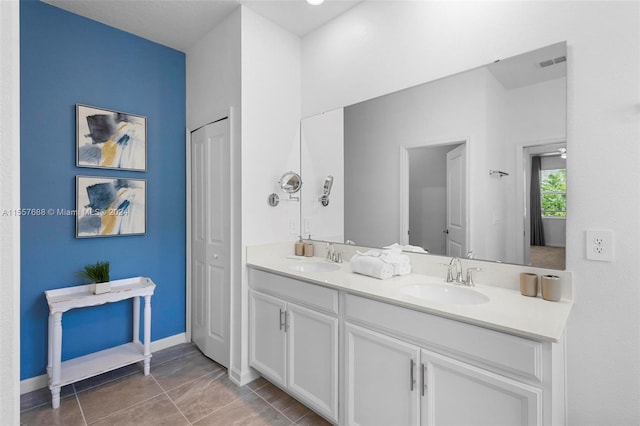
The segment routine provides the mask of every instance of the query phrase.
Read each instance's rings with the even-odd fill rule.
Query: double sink
[[[486,303],[490,300],[486,295],[468,287],[463,287],[459,285],[433,282],[418,283],[405,285],[399,288],[399,292],[404,296],[411,298],[434,301],[446,304],[459,305],[473,305]],[[303,273],[310,273],[333,272],[342,269],[338,264],[321,261],[312,261],[296,264],[288,265],[287,268],[293,271]]]

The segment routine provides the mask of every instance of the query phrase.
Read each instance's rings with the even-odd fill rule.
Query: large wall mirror
[[[464,257],[470,254],[479,259],[558,269],[565,269],[566,167],[566,115],[566,44],[562,42],[495,62],[472,70],[303,119],[301,126],[301,173],[305,183],[301,197],[301,233],[314,239],[338,242],[352,241],[361,246],[382,247],[397,243],[417,251],[424,250],[434,254]]]

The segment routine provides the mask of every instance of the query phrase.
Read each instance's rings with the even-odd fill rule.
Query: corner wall
[[[87,283],[75,274],[83,265],[101,260],[111,261],[111,279],[142,275],[150,277],[157,285],[152,301],[152,341],[185,332],[185,57],[182,53],[37,1],[24,1],[20,3],[21,79],[21,207],[44,209],[75,209],[75,175],[138,178],[147,180],[146,235],[75,239],[75,217],[59,215],[21,217],[21,378],[30,378],[44,373],[47,361],[47,324],[48,308],[43,292],[48,289]],[[138,172],[75,167],[75,103],[90,105],[147,116],[147,172]],[[132,336],[132,307],[128,301],[65,313],[63,360],[127,342]]]
[[[2,155],[0,155],[0,211],[17,208],[20,204],[20,110],[19,88],[20,76],[19,15],[20,3],[16,1],[2,1],[0,5],[0,78],[0,139],[2,143]],[[19,334],[20,330],[19,317],[20,273],[20,220],[17,216],[10,217],[0,216],[0,284],[0,380],[0,419],[10,424],[18,424],[20,418],[19,377],[20,365]]]
[[[604,1],[584,2],[564,1],[544,2],[403,2],[380,1],[362,3],[303,39],[302,73],[303,89],[303,115],[308,116],[462,71],[503,58],[565,40],[568,46],[568,115],[567,119],[568,165],[567,269],[573,272],[577,295],[567,330],[568,423],[582,425],[637,424],[640,420],[640,363],[640,312],[637,307],[640,296],[640,265],[637,258],[640,251],[640,185],[640,147],[637,142],[640,138],[638,103],[640,64],[640,4],[633,2]],[[588,262],[584,257],[585,229],[613,229],[615,236],[615,262]]]
[[[278,182],[283,173],[289,171],[300,172],[300,150],[299,131],[301,92],[300,68],[301,39],[241,5],[242,21],[242,179],[242,232],[243,266],[245,262],[245,246],[270,242],[292,240],[292,247],[299,227],[300,203],[295,201],[281,201],[277,207],[268,206],[267,199],[270,193],[277,192],[281,199],[287,197],[280,189]],[[241,283],[236,282],[238,299],[234,301],[234,309],[238,309],[236,321],[240,326],[233,329],[237,342],[232,360],[236,373],[245,376],[248,372],[248,280],[245,266]],[[295,232],[289,232],[291,222]]]

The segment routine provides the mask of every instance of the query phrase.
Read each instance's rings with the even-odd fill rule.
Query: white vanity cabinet
[[[348,425],[438,426],[443,425],[537,426],[566,424],[564,376],[564,334],[555,342],[524,337],[516,330],[512,333],[482,326],[477,322],[469,323],[416,309],[401,300],[389,300],[361,290],[331,288],[251,268],[249,275],[250,365],[286,391],[335,424]]]
[[[344,298],[345,322],[345,423],[349,425],[488,425],[497,426],[564,424],[563,394],[561,385],[552,383],[552,371],[559,368],[555,363],[562,363],[562,345],[538,342],[352,295],[346,294]]]
[[[338,416],[338,291],[255,270],[250,270],[249,321],[250,334],[249,364],[270,380],[328,419],[337,422]]]
[[[540,389],[430,351],[421,350],[420,377],[421,410],[420,424],[425,426],[446,425],[490,425],[495,426],[536,425],[541,424],[542,390]]]
[[[541,390],[454,359],[362,327],[347,324],[345,328],[347,345],[346,364],[347,424],[352,425],[477,425],[507,426],[520,425],[538,425],[541,406]]]
[[[419,361],[420,352],[418,347],[370,330],[349,324],[345,325],[346,340],[345,368],[346,406],[346,423],[350,425],[417,425],[419,417],[419,384],[416,379],[416,371]]]

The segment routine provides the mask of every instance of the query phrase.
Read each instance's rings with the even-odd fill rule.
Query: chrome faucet
[[[449,263],[450,264],[442,264],[448,267],[447,273],[446,282],[451,283],[455,283],[461,285],[471,286],[475,286],[473,278],[473,271],[481,271],[481,268],[473,267],[467,268],[466,275],[466,279],[463,275],[463,268],[460,259],[457,257],[453,257]]]
[[[460,260],[458,257],[453,257],[450,262],[449,265],[446,282],[454,282],[458,284],[464,284],[464,281],[462,272],[462,268]],[[455,271],[452,270],[455,266]]]
[[[326,248],[327,246],[327,251],[326,260],[331,262],[338,263],[343,263],[343,259],[342,252],[338,250],[337,251],[332,243],[327,243]]]

